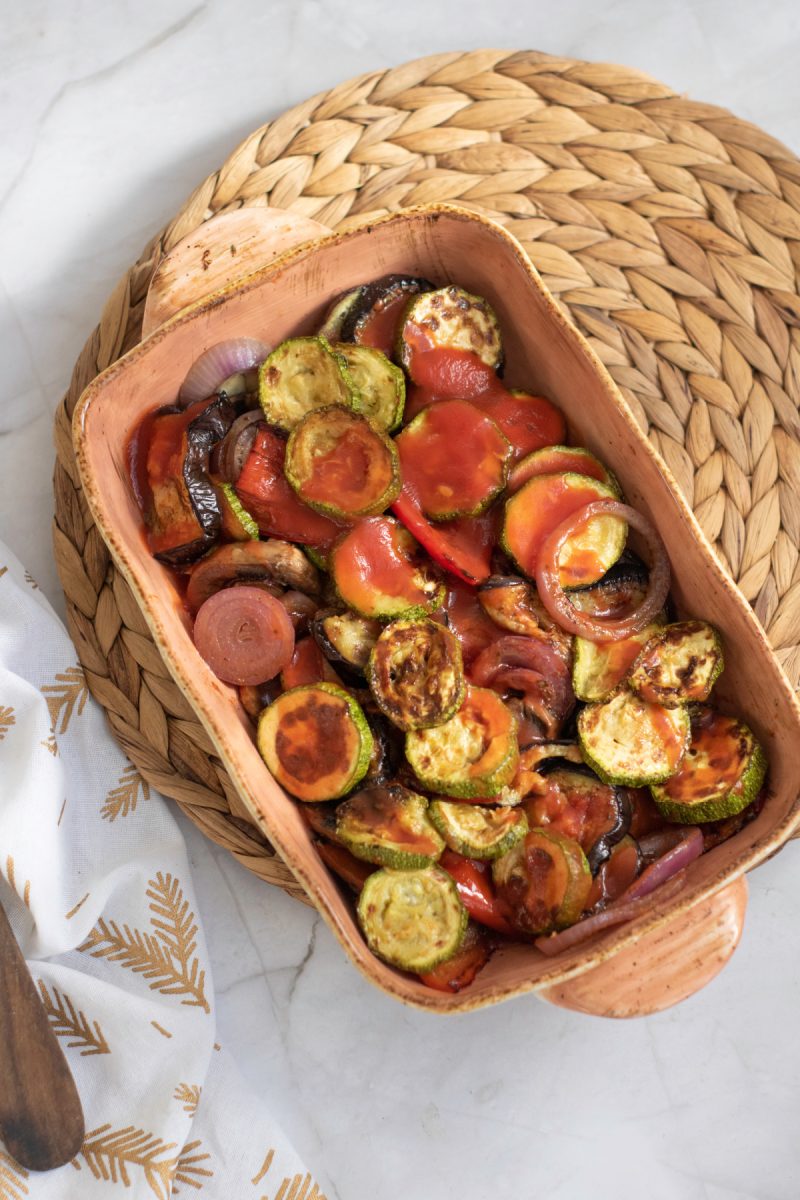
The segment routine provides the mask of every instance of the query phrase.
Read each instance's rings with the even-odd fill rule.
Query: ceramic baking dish
[[[430,1010],[453,1012],[484,1006],[528,991],[573,1007],[624,1016],[665,1006],[703,985],[732,951],[740,932],[746,894],[743,874],[783,845],[800,822],[800,708],[747,603],[720,565],[666,467],[647,440],[602,364],[556,304],[515,239],[503,228],[474,213],[443,205],[403,211],[359,228],[308,242],[179,313],[91,383],[74,413],[74,435],[83,486],[96,523],[137,600],[171,673],[198,715],[253,818],[296,875],[354,963],[369,980],[394,997]],[[366,947],[355,920],[352,901],[318,858],[308,829],[295,806],[266,771],[235,693],[213,675],[193,648],[187,618],[169,572],[150,556],[129,479],[125,453],[129,434],[147,410],[173,402],[190,365],[206,348],[229,337],[252,336],[274,344],[291,335],[313,331],[333,297],[357,284],[391,272],[426,276],[436,283],[454,282],[489,299],[499,315],[507,354],[506,383],[547,394],[569,421],[569,441],[588,447],[617,474],[628,502],[651,517],[666,543],[673,569],[672,595],[679,615],[708,619],[724,633],[727,667],[716,690],[718,702],[742,716],[756,732],[770,756],[769,793],[760,814],[734,837],[692,863],[684,889],[670,901],[655,904],[646,915],[558,958],[546,958],[529,946],[515,944],[499,950],[469,988],[457,995],[436,992],[376,959]]]

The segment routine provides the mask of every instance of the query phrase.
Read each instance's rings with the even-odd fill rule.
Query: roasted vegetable
[[[313,637],[305,637],[296,642],[291,660],[281,671],[281,685],[285,691],[302,686],[325,682],[341,684],[341,680],[325,658]]]
[[[515,718],[495,693],[483,688],[469,687],[461,708],[451,719],[433,729],[416,730],[406,734],[406,757],[417,777],[428,790],[459,798],[492,797],[513,780],[519,758]]]
[[[689,718],[685,708],[669,709],[648,703],[625,688],[603,703],[586,705],[579,714],[577,724],[579,738],[585,761],[606,782],[637,787],[662,782],[677,772],[689,742]]]
[[[572,590],[570,594],[570,600],[574,607],[594,617],[615,619],[627,616],[639,607],[647,591],[649,572],[643,562],[626,550],[600,580],[591,585]]]
[[[511,463],[515,463],[539,448],[563,439],[566,432],[564,418],[558,409],[546,398],[517,390],[507,391],[496,379],[487,391],[470,399],[472,403],[494,421],[508,440],[511,447]]]
[[[146,464],[146,474],[149,498],[146,514],[150,547],[156,559],[173,566],[180,566],[192,561],[204,553],[220,534],[222,519],[218,495],[208,475],[211,449],[222,439],[235,418],[235,410],[226,398],[215,397],[210,400],[199,401],[182,410],[157,414],[152,421]]]
[[[541,724],[547,739],[560,738],[562,728],[574,705],[574,698],[570,681],[569,656],[560,640],[505,635],[498,638],[472,662],[469,676],[476,685],[490,687],[503,696],[512,691],[521,693],[524,698],[525,706]]]
[[[559,631],[539,599],[535,586],[529,581],[519,577],[493,575],[478,587],[478,599],[483,609],[497,626],[512,633],[532,637],[541,637],[545,631],[548,635]],[[570,639],[563,635],[568,645]]]
[[[342,320],[337,340],[344,342],[352,342],[378,349],[388,355],[392,354],[395,343],[397,327],[402,313],[410,297],[433,289],[434,285],[423,278],[399,275],[387,275],[357,290],[358,294],[350,293],[353,302],[348,304]]]
[[[361,520],[333,546],[330,556],[330,566],[336,588],[343,602],[362,616],[386,621],[399,617],[423,616],[435,610],[442,601],[444,589],[437,574],[406,530],[390,517],[378,516]]]
[[[287,340],[274,349],[259,368],[259,399],[268,423],[290,433],[305,415],[315,409],[335,404],[353,408],[357,399],[357,392],[343,359],[334,353],[324,337],[300,337]]]
[[[399,457],[393,442],[373,428],[365,418],[339,405],[314,409],[299,421],[289,438],[286,451],[285,468],[287,479],[301,500],[326,515],[347,521],[382,512],[400,493]]]
[[[201,605],[195,618],[193,636],[198,652],[219,678],[227,683],[239,685],[255,685],[274,678],[290,661],[294,648],[294,630],[284,606],[273,596],[258,587],[241,586],[215,593]]]
[[[457,639],[442,625],[430,620],[398,620],[388,625],[376,641],[370,656],[367,675],[369,684],[376,701],[383,712],[397,727],[406,731],[432,727],[448,721],[460,707],[465,695],[465,682],[460,648]]]
[[[375,870],[374,866],[356,858],[343,846],[333,843],[322,841],[316,843],[316,849],[325,864],[356,894],[360,893],[366,880]]]
[[[235,492],[232,485],[228,483],[221,483],[218,489],[218,498],[222,519],[222,532],[224,536],[235,541],[247,541],[258,540],[259,536],[258,525],[242,504]]]
[[[523,934],[533,935],[546,933],[572,925],[581,914],[592,886],[592,878],[586,858],[578,843],[556,832],[532,828],[512,849],[493,863],[493,878],[499,894],[507,906],[514,926]]]
[[[462,943],[467,928],[467,915],[451,876],[435,865],[423,869],[398,871],[387,869],[374,872],[365,881],[357,907],[358,919],[370,948],[379,958],[403,970],[419,973],[427,972],[454,954]]]
[[[506,502],[501,541],[504,549],[514,560],[524,574],[534,577],[540,549],[550,534],[572,513],[597,499],[615,499],[615,493],[604,484],[587,476],[566,474],[534,476]],[[559,566],[559,576],[562,587],[579,587],[599,580],[622,553],[627,535],[626,523],[617,518],[604,516],[589,520],[584,528],[570,537],[561,554]]]
[[[328,310],[318,331],[318,335],[324,337],[329,343],[333,344],[340,341],[344,323],[351,311],[355,310],[361,301],[367,285],[360,285],[337,298]]]
[[[318,612],[312,623],[311,630],[322,651],[329,660],[342,663],[360,674],[365,670],[373,647],[383,627],[380,623],[348,610],[343,611],[323,610]]]
[[[551,443],[530,453],[514,465],[509,472],[507,487],[509,494],[515,493],[530,479],[537,475],[574,473],[593,478],[605,484],[620,497],[621,493],[616,477],[589,451],[585,448],[560,445]]]
[[[632,665],[644,646],[661,627],[661,623],[651,623],[642,630],[623,640],[612,642],[594,642],[578,637],[574,638],[572,681],[575,694],[579,700],[590,702],[604,701],[610,697],[617,687],[626,677]]]
[[[366,717],[358,704],[346,691],[334,684],[322,683],[296,688],[281,695],[261,715],[258,726],[257,741],[258,749],[276,780],[299,799],[312,802],[336,799],[353,789],[362,779],[369,765],[373,740]]]
[[[336,813],[336,838],[357,857],[379,865],[400,869],[418,868],[430,865],[440,857],[445,843],[428,817],[428,804],[425,798],[400,786],[383,786],[360,790],[338,806]]]
[[[430,988],[452,994],[458,993],[472,983],[479,972],[487,963],[493,948],[491,938],[482,927],[470,920],[463,940],[456,952],[442,963],[428,971],[420,974],[421,981]]]
[[[375,429],[388,434],[402,423],[405,400],[405,378],[401,369],[394,364],[380,351],[368,346],[341,342],[334,347],[336,353],[345,360],[349,374],[358,393],[357,411],[363,415]]]
[[[392,507],[394,512],[427,552],[436,564],[465,583],[473,586],[488,578],[491,572],[491,557],[496,538],[496,521],[494,509],[490,509],[477,517],[462,517],[433,525],[424,517],[418,502],[408,491],[402,490]]]
[[[723,654],[720,636],[712,626],[702,621],[687,621],[668,625],[653,633],[637,658],[628,677],[628,683],[643,699],[667,707],[673,707],[690,702],[702,702],[708,699],[713,686],[723,669]]]
[[[432,801],[428,810],[428,817],[450,849],[465,856],[482,860],[492,860],[507,852],[529,830],[526,815],[521,809],[509,808],[496,808],[439,800]]]
[[[318,572],[298,547],[279,539],[266,541],[227,544],[216,549],[193,568],[187,588],[186,597],[190,609],[194,612],[213,594],[233,584],[252,584],[267,583],[291,588],[305,593],[316,594],[320,586]]]
[[[755,800],[763,784],[767,767],[766,755],[749,728],[739,720],[705,709],[693,720],[690,746],[678,771],[666,783],[650,788],[659,811],[670,821],[685,824],[696,824],[715,821],[738,814]]]
[[[444,349],[471,352],[496,370],[501,364],[503,356],[499,324],[492,308],[485,299],[471,294],[456,286],[448,286],[423,293],[408,302],[398,332],[396,356],[415,382],[414,359],[426,352]]]
[[[446,400],[425,409],[397,436],[396,443],[400,459],[404,489],[416,500],[425,516],[440,522],[460,516],[476,516],[483,512],[504,487],[511,450],[508,441],[493,421],[467,402],[459,400]]]
[[[554,830],[578,842],[586,854],[593,873],[608,856],[611,847],[625,835],[630,825],[631,807],[624,788],[619,789],[604,783],[589,769],[582,765],[565,765],[554,758],[540,764],[539,771],[546,785],[538,794],[530,796],[522,803],[531,827]]]

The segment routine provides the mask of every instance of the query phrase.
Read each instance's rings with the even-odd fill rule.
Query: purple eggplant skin
[[[399,296],[405,294],[409,299],[419,293],[434,290],[436,285],[421,277],[398,275],[387,275],[365,286],[348,309],[342,322],[338,340],[345,342],[358,342],[360,329],[377,307],[384,307]]]
[[[198,530],[197,536],[188,542],[156,554],[158,560],[175,568],[193,562],[208,550],[218,538],[221,530],[222,518],[216,491],[209,477],[209,463],[212,449],[227,433],[237,414],[236,407],[224,396],[220,396],[205,408],[188,426],[186,432],[186,449],[182,466],[182,477]]]

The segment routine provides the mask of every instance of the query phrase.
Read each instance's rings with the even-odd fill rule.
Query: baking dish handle
[[[571,980],[540,992],[542,998],[558,1006],[593,1015],[620,1018],[649,1015],[676,1004],[697,992],[715,977],[731,957],[741,937],[748,894],[746,878],[742,876],[686,913],[678,914],[595,968]]]

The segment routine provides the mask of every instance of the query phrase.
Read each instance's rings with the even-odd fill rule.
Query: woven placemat
[[[138,341],[147,286],[160,257],[210,216],[242,206],[273,205],[317,219],[334,228],[413,204],[447,200],[480,210],[513,229],[546,282],[604,361],[642,426],[672,470],[705,531],[759,617],[794,685],[800,680],[800,307],[800,160],[772,137],[718,107],[689,100],[634,70],[528,52],[485,51],[439,55],[357,78],[303,103],[251,134],[197,190],[119,282],[76,365],[70,388],[56,416],[55,554],[66,597],[69,627],[94,697],[103,705],[118,741],[147,781],[177,802],[202,831],[265,880],[302,895],[291,874],[251,823],[207,737],[163,665],[135,602],[112,563],[81,495],[69,424],[77,398],[93,377]]]

